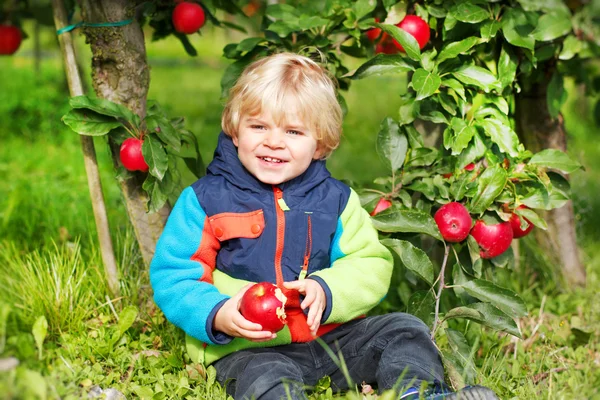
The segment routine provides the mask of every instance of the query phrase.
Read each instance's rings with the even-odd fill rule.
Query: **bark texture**
[[[101,253],[108,285],[111,293],[114,297],[118,297],[120,292],[116,262],[108,221],[94,144],[92,137],[80,135],[86,173]],[[83,87],[71,34],[65,33],[59,36],[59,41],[63,57],[66,75],[71,96],[79,96],[84,94]],[[67,23],[67,14],[62,0],[53,0],[52,5],[56,29],[63,28]],[[39,27],[36,22],[36,68],[38,68]]]
[[[563,119],[561,114],[554,120],[549,114],[546,101],[548,79],[526,87],[516,98],[516,113],[517,131],[526,148],[534,152],[549,148],[559,149],[563,151],[567,151],[567,137]],[[575,227],[575,220],[572,203],[570,200],[565,206],[548,212],[546,216],[548,224],[548,232],[534,230],[537,240],[549,256],[554,257],[553,261],[560,265],[566,280],[572,285],[585,285],[586,277],[585,268],[581,261],[577,241]]]
[[[85,28],[84,33],[92,51],[92,83],[97,96],[126,106],[143,118],[146,112],[146,102],[150,78],[146,55],[143,31],[135,18],[135,9],[137,2],[122,0],[108,0],[104,1],[80,0],[83,19],[87,22],[96,23],[115,22],[131,19],[135,20],[130,24],[118,27]],[[146,212],[147,195],[142,189],[142,184],[145,177],[141,173],[135,178],[120,182],[128,214],[134,229],[144,261],[148,265],[152,259],[157,241],[163,230],[170,209],[167,205],[158,212],[150,214]],[[119,162],[119,148],[117,144],[110,142],[113,161],[116,166]]]

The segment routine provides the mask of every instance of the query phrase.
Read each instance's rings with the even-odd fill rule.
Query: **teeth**
[[[272,162],[279,163],[283,162],[282,160],[269,157],[262,157],[262,159],[268,162]]]

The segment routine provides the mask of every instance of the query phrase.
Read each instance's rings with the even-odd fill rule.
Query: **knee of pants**
[[[385,331],[393,335],[397,335],[404,332],[409,332],[417,336],[426,335],[430,335],[430,328],[419,318],[407,313],[396,312],[387,315],[386,321],[382,321],[384,325],[382,331]]]
[[[267,390],[280,384],[303,383],[303,376],[302,371],[298,365],[290,358],[277,353],[261,353],[253,355],[238,378],[238,385],[242,382],[257,389],[260,388]]]

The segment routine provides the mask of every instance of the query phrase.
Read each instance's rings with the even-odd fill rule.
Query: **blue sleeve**
[[[220,293],[214,285],[200,280],[207,267],[212,268],[192,259],[202,242],[206,214],[200,205],[192,188],[188,187],[184,190],[173,208],[156,248],[155,254],[150,266],[150,280],[154,293],[154,300],[170,322],[184,330],[189,335],[207,344],[225,344],[231,341],[230,337],[220,332],[213,331],[212,323],[217,311],[229,297]]]

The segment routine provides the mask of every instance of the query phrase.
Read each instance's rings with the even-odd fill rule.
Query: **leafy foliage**
[[[168,118],[157,102],[149,102],[147,114],[142,121],[139,116],[123,106],[105,99],[93,98],[85,96],[77,96],[70,99],[71,110],[62,117],[63,122],[80,135],[95,136],[109,135],[109,140],[120,146],[127,137],[134,137],[142,140],[142,156],[150,168],[141,187],[148,193],[147,212],[156,212],[172,197],[176,197],[181,191],[180,173],[176,165],[176,158],[181,158],[192,172],[198,177],[204,175],[204,166],[199,151],[197,140],[194,134],[184,128],[184,118]],[[135,174],[118,165],[118,179],[129,179]]]

